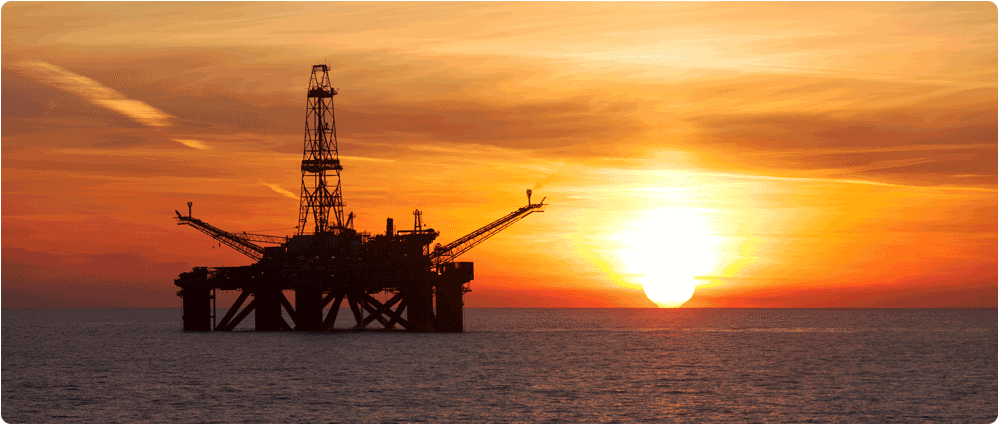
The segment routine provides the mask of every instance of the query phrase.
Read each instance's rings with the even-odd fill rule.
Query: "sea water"
[[[231,332],[205,333],[183,332],[180,309],[2,309],[2,420],[13,423],[213,422],[298,423],[472,422],[535,423],[571,422],[694,423],[844,422],[849,423],[987,423],[998,419],[997,309],[465,309],[465,334],[447,334],[392,332]]]

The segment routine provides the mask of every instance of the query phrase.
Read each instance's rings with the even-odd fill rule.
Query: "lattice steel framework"
[[[303,159],[301,164],[302,180],[298,226],[298,234],[304,234],[310,215],[314,223],[314,233],[337,232],[344,227],[344,222],[340,175],[342,168],[339,161],[333,103],[332,98],[338,93],[331,85],[328,73],[329,69],[327,65],[313,65],[307,95],[307,110],[305,130]],[[332,181],[327,181],[328,175]]]

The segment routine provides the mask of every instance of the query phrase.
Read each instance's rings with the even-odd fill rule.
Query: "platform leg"
[[[323,314],[322,307],[323,295],[320,289],[316,288],[299,288],[295,290],[295,304],[296,318],[295,329],[299,331],[318,331],[323,329]]]
[[[181,294],[183,301],[183,325],[184,331],[211,331],[212,319],[212,290],[206,286],[204,287],[194,287],[190,286],[182,289]]]
[[[281,315],[281,295],[280,290],[274,289],[261,289],[254,292],[255,312],[255,329],[258,331],[277,331],[282,329],[284,321]]]
[[[463,282],[452,280],[445,280],[439,283],[436,289],[436,330],[439,332],[463,332],[464,328],[463,317]]]
[[[406,304],[406,317],[407,324],[406,328],[408,331],[425,332],[434,331],[433,295],[431,291],[431,286],[419,288],[409,288],[403,295],[403,300]]]

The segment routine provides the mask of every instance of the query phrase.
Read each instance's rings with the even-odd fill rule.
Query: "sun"
[[[711,272],[718,261],[718,247],[720,238],[713,233],[706,212],[695,209],[661,209],[643,213],[639,219],[629,224],[625,230],[613,238],[622,244],[619,256],[625,275],[634,276],[642,286],[647,297],[660,307],[669,308],[681,306],[693,296],[697,284],[695,277]]]
[[[693,296],[696,286],[696,282],[693,276],[685,276],[681,275],[671,276],[664,276],[646,275],[639,279],[642,284],[644,292],[649,299],[662,308],[670,308],[679,307],[689,300]]]

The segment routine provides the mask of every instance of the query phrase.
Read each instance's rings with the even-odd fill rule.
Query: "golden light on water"
[[[624,246],[619,257],[625,275],[635,276],[648,298],[660,307],[666,308],[679,307],[693,296],[696,286],[695,277],[711,272],[720,261],[719,248],[722,239],[713,230],[704,210],[680,208],[665,208],[646,212],[625,230],[614,238]]]

